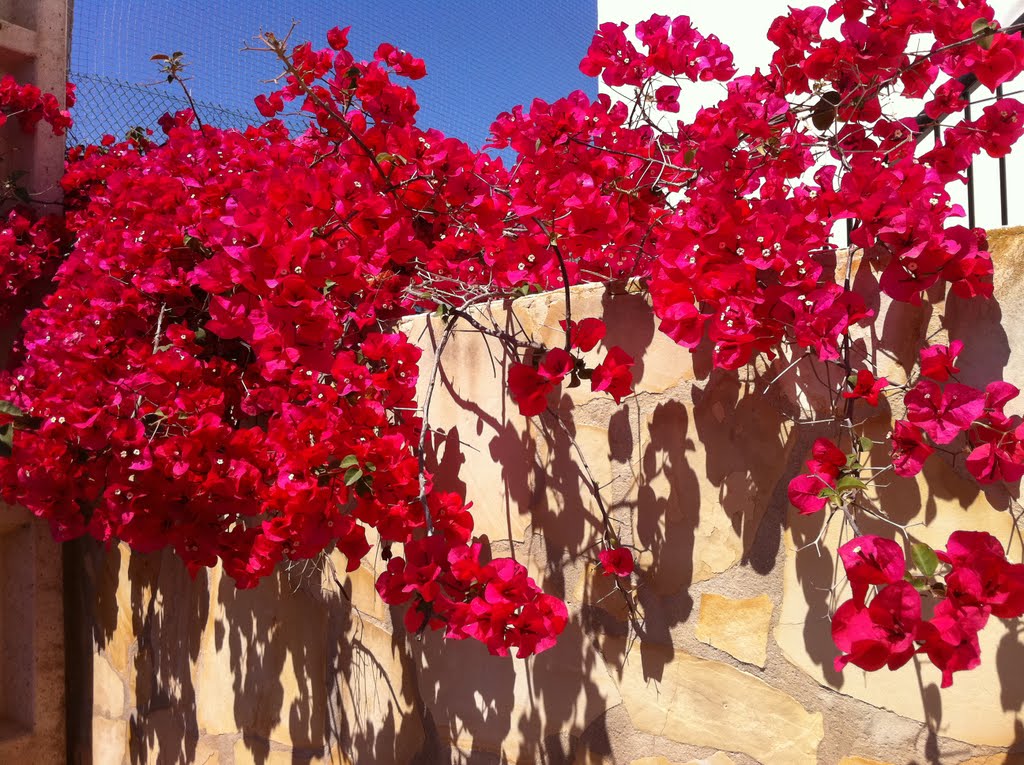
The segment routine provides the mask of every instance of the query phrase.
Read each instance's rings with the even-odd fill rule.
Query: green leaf
[[[356,455],[350,454],[343,458],[340,463],[339,467],[343,469],[352,467],[358,465],[358,459]]]
[[[344,482],[346,486],[351,486],[363,478],[363,471],[357,467],[352,467],[345,473]]]
[[[355,482],[354,489],[359,495],[368,495],[372,493],[373,485],[373,480],[371,475],[364,475]]]
[[[926,576],[933,576],[938,566],[939,560],[936,553],[930,546],[923,542],[915,543],[911,546],[911,557],[915,566],[919,570]]]
[[[913,575],[907,573],[904,577],[905,581],[906,581],[913,585],[920,594],[925,595],[929,594],[931,590],[931,584],[927,578]]]
[[[5,401],[0,401],[0,413],[7,414],[19,418],[23,417],[25,413],[12,403]]]
[[[858,490],[866,488],[866,484],[858,477],[854,475],[845,475],[838,480],[836,486],[836,491],[840,492],[854,489]]]
[[[861,436],[859,440],[859,446],[861,452],[870,452],[874,445],[873,440],[865,436]]]
[[[993,34],[995,30],[993,23],[983,18],[978,18],[971,25],[972,34],[976,36],[981,35],[976,41],[979,46],[986,50],[990,49],[993,42]]]
[[[13,451],[13,444],[14,428],[11,423],[0,428],[0,457],[10,457]]]

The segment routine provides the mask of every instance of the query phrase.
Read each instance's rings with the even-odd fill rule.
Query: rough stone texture
[[[119,765],[125,761],[127,757],[128,723],[122,720],[112,720],[97,716],[93,721],[92,737],[93,747],[92,752],[94,761],[98,763],[108,763],[112,765]]]
[[[341,696],[331,699],[330,712],[334,727],[339,730],[341,749],[362,753],[363,760],[409,762],[422,747],[425,735],[415,696],[413,666],[403,642],[356,612],[347,630],[344,641],[339,647],[341,654],[337,663],[341,673],[337,680]],[[379,692],[368,693],[369,688]]]
[[[94,658],[93,670],[94,708],[97,713],[107,718],[116,719],[121,717],[125,710],[125,679],[116,673],[107,658],[97,654]]]
[[[720,752],[708,758],[697,760],[691,760],[685,763],[671,762],[666,758],[662,756],[646,757],[631,762],[630,765],[734,765],[733,760],[723,753]]]
[[[1013,629],[996,619],[981,633],[982,665],[975,670],[957,674],[953,686],[939,692],[940,674],[928,661],[914,661],[895,672],[866,673],[851,667],[841,674],[833,669],[834,648],[826,618],[829,605],[826,593],[809,589],[816,583],[833,581],[833,560],[828,554],[820,557],[813,548],[795,551],[816,536],[820,518],[801,516],[793,510],[785,536],[784,593],[775,637],[787,658],[823,685],[921,722],[934,724],[939,734],[970,743],[1009,747],[1020,740],[1015,724],[1019,717],[1019,700],[1024,700],[1024,674],[1010,670],[1022,652]],[[927,501],[906,499],[907,514],[900,522],[915,523],[932,516],[929,527],[914,527],[915,536],[940,548],[955,528],[987,531],[1004,540],[1010,539],[1013,520],[1009,513],[996,511],[969,480],[961,478],[941,462],[932,460],[916,485],[921,497],[957,497],[959,507],[936,513]],[[837,548],[839,528],[836,524],[826,537],[826,550]],[[893,484],[893,490],[913,492],[915,485],[912,480]],[[863,531],[884,533],[881,527]],[[842,599],[849,598],[849,592],[840,592]],[[1011,555],[1019,556],[1019,547]]]
[[[619,692],[597,653],[575,621],[569,625],[558,644],[551,650],[529,660],[498,665],[482,646],[468,641],[457,644],[444,644],[437,634],[426,636],[416,648],[418,684],[422,698],[442,740],[452,742],[459,749],[505,754],[512,762],[531,763],[539,759],[535,746],[547,737],[564,732],[579,736],[600,715],[621,702]],[[476,703],[468,703],[463,690],[467,677],[487,678],[473,689]]]
[[[624,641],[609,640],[604,645],[606,662],[618,668],[620,693],[632,721],[639,730],[685,743],[744,752],[765,765],[812,765],[817,762],[817,748],[823,736],[823,719],[821,713],[810,713],[790,696],[759,679],[722,662],[704,660],[678,651],[671,647],[636,643],[630,651]],[[651,667],[661,667],[660,681],[656,682],[650,677]]]
[[[800,391],[815,370],[802,363],[768,392],[747,377],[710,372],[706,356],[691,355],[660,336],[644,298],[595,285],[573,291],[574,315],[608,315],[611,344],[624,345],[637,354],[638,395],[618,406],[584,386],[563,390],[558,410],[572,416],[573,443],[548,415],[526,422],[500,389],[508,364],[472,333],[458,333],[446,349],[429,423],[446,434],[427,463],[443,488],[464,492],[495,555],[515,554],[547,591],[567,599],[572,620],[556,649],[525,661],[492,657],[475,641],[444,644],[439,635],[409,636],[373,590],[382,562],[373,555],[351,574],[336,555],[319,568],[279,572],[252,591],[238,592],[217,568],[191,579],[172,555],[139,556],[119,547],[81,546],[73,571],[84,644],[93,648],[82,683],[89,694],[89,715],[77,738],[98,763],[197,763],[466,764],[637,765],[1023,765],[1024,751],[1024,652],[1014,626],[993,621],[983,635],[982,668],[957,675],[953,689],[939,690],[937,672],[912,663],[897,673],[834,672],[827,617],[839,523],[823,538],[822,553],[802,548],[817,536],[822,516],[802,517],[789,509],[785,489],[817,433],[793,426],[780,412],[811,414],[820,402]],[[880,489],[895,521],[911,524],[914,536],[940,546],[954,527],[985,529],[1009,540],[1013,522],[1005,495],[985,491],[936,458],[918,480]],[[997,330],[991,307],[951,302],[932,313],[883,303],[879,312],[942,338],[982,333],[991,374],[1023,364],[1009,349],[1024,348],[1024,319],[1007,321],[1024,308],[1024,279],[999,277],[1005,330]],[[639,570],[632,583],[635,614],[595,563],[601,518],[577,468],[574,447],[581,449],[609,507],[618,535],[638,552]],[[560,343],[561,294],[547,294],[482,309],[481,319],[520,324],[538,340]],[[895,339],[877,362],[891,380],[905,375],[915,334]],[[440,326],[421,316],[406,327],[425,350],[423,367],[428,369]],[[1008,258],[1024,261],[1023,239],[994,234],[996,269]],[[870,423],[880,439],[889,427],[886,413]],[[774,376],[788,361],[759,371]]]
[[[992,755],[977,757],[962,762],[958,765],[1024,765],[1024,755],[1004,754]]]
[[[697,639],[726,652],[743,662],[764,668],[767,655],[767,644],[773,606],[771,599],[766,595],[737,600],[706,592],[701,598],[699,615],[695,633]]]

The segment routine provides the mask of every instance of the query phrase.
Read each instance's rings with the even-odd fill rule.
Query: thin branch
[[[562,277],[565,300],[566,325],[564,351],[570,352],[572,345],[572,330],[573,324],[571,306],[571,287],[565,259],[557,242],[557,237],[550,232],[539,218],[535,217],[533,219],[548,238],[551,246],[556,255],[559,264]]]
[[[440,370],[440,366],[443,352],[453,334],[459,318],[465,314],[465,309],[491,298],[491,295],[481,295],[466,301],[458,313],[453,310],[447,318],[443,332],[434,357],[426,393],[424,398],[420,437],[417,452],[419,475],[419,500],[423,508],[426,528],[428,535],[434,532],[427,496],[426,464],[426,438],[429,431],[429,416],[432,400]]]
[[[259,37],[283,64],[287,72],[294,77],[296,82],[306,96],[315,104],[326,112],[340,124],[350,139],[357,144],[382,178],[389,186],[388,192],[394,193],[389,175],[384,171],[375,154],[349,124],[343,115],[326,102],[306,83],[301,75],[295,68],[286,51],[286,44],[287,38],[280,40],[271,32],[266,32]]]

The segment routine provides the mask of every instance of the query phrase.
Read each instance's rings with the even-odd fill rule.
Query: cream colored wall
[[[687,15],[700,33],[716,35],[731,47],[739,74],[749,74],[756,68],[768,71],[774,47],[767,38],[767,30],[775,18],[786,13],[788,7],[829,6],[833,3],[819,0],[721,0],[714,2],[691,0],[597,0],[598,22],[627,22],[631,35],[633,25],[656,14],[674,16]],[[999,162],[983,155],[975,160],[974,167],[977,225],[986,229],[1002,225],[999,191]],[[724,96],[724,84],[715,82],[683,83],[679,114],[654,113],[663,129],[674,131],[677,119],[690,120],[700,108],[716,104]],[[913,117],[921,112],[924,102],[918,99],[906,99],[892,93],[886,100],[886,114],[898,118]],[[1024,10],[1024,0],[988,0],[997,20],[1004,26],[1011,24]],[[1004,159],[1011,189],[1015,179],[1024,176],[1024,155],[1016,151]],[[953,203],[968,208],[966,185],[952,185],[949,190]],[[610,88],[600,81],[599,90],[616,98],[632,99],[631,88]],[[1010,206],[1007,223],[1014,226],[1024,224],[1024,210]],[[1024,90],[1024,75],[1003,85],[1006,95]],[[822,28],[826,36],[840,35],[839,23],[826,21]],[[987,103],[994,94],[982,87],[974,97],[974,101]],[[931,149],[930,138],[924,138],[919,153]]]
[[[799,518],[787,504],[785,487],[817,433],[786,418],[800,415],[800,383],[811,371],[801,367],[767,391],[744,377],[710,371],[705,356],[692,356],[661,336],[644,298],[588,286],[573,291],[573,315],[607,315],[610,342],[637,352],[638,394],[619,405],[582,387],[564,391],[560,406],[625,538],[643,551],[636,593],[643,624],[630,627],[622,599],[593,567],[599,527],[592,500],[581,484],[568,438],[548,414],[527,424],[500,390],[507,359],[494,358],[476,333],[458,333],[445,352],[430,424],[447,432],[435,468],[442,486],[465,491],[495,554],[513,553],[549,591],[567,599],[573,620],[555,649],[526,661],[490,657],[476,642],[445,643],[435,634],[410,638],[372,590],[381,562],[373,557],[351,575],[299,566],[241,593],[215,569],[191,581],[172,555],[144,556],[80,547],[74,589],[94,652],[85,694],[92,705],[75,739],[96,763],[425,763],[709,763],[713,765],[1020,764],[1024,758],[1003,755],[1007,748],[1024,749],[1024,649],[1014,626],[993,622],[984,634],[982,668],[958,675],[953,688],[940,691],[936,672],[915,662],[896,673],[833,672],[826,609],[836,541],[829,535],[823,553],[801,548],[814,538],[821,517]],[[969,343],[961,364],[969,380],[1002,374],[1010,381],[1024,380],[1024,230],[992,235],[1001,305],[953,301],[930,312],[901,306],[887,311],[905,330],[871,352],[890,380],[904,378],[916,337],[942,328]],[[885,489],[887,507],[903,521],[927,520],[915,533],[939,546],[952,528],[985,528],[1010,541],[1012,520],[1005,491],[986,492],[936,459],[919,482]],[[537,339],[556,341],[564,308],[560,293],[517,300],[511,314],[493,305],[490,315],[500,324],[516,319]],[[438,327],[420,320],[409,326],[429,365]],[[882,437],[888,424],[884,417],[873,425]]]

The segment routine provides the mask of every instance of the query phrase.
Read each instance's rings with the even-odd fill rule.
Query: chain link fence
[[[108,133],[119,137],[136,127],[156,129],[160,116],[189,106],[177,83],[168,84],[151,56],[182,51],[188,66],[185,73],[201,121],[221,127],[241,127],[261,120],[252,98],[273,88],[269,81],[280,74],[279,62],[270,54],[241,50],[265,30],[283,37],[294,24],[293,44],[308,40],[323,48],[328,28],[351,25],[351,49],[356,58],[369,59],[380,42],[387,41],[426,60],[429,77],[413,83],[421,106],[420,122],[480,146],[486,138],[491,120],[500,113],[536,97],[552,100],[579,88],[596,95],[596,84],[577,70],[597,23],[597,0],[482,2],[478,0],[394,0],[383,7],[377,0],[332,0],[328,2],[259,0],[74,0],[69,78],[79,89],[71,142],[91,143]],[[301,129],[306,120],[295,116],[288,126]]]
[[[89,106],[104,104],[102,126],[93,120],[77,121],[68,134],[70,145],[97,142],[104,133],[120,138],[137,128],[155,129],[162,115],[190,107],[184,95],[176,95],[168,88],[135,84],[105,76],[71,71],[68,79],[76,85],[79,102]],[[195,105],[202,122],[225,128],[242,128],[260,118],[255,109],[243,112],[205,101],[196,101]],[[76,117],[81,117],[81,109],[76,109]]]

